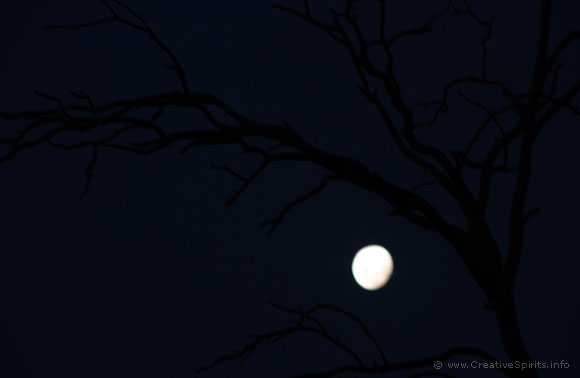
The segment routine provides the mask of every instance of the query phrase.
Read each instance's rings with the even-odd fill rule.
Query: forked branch
[[[268,332],[249,335],[252,341],[245,345],[236,352],[223,355],[208,365],[198,368],[196,372],[202,372],[224,363],[244,359],[253,352],[260,344],[267,343],[273,344],[281,341],[295,334],[306,333],[317,335],[354,360],[355,364],[346,364],[327,370],[315,373],[300,374],[296,377],[333,377],[348,373],[356,373],[374,375],[379,375],[402,371],[412,371],[423,368],[432,368],[435,362],[445,362],[460,356],[470,356],[486,362],[494,363],[498,361],[494,356],[480,349],[471,347],[457,347],[449,349],[440,354],[420,359],[397,362],[388,361],[381,347],[376,339],[361,320],[353,314],[337,306],[322,304],[316,305],[306,310],[289,308],[275,303],[270,303],[275,307],[294,317],[293,325]],[[324,324],[319,315],[323,310],[345,317],[356,324],[364,335],[372,342],[379,355],[379,359],[366,364],[360,354],[353,348],[345,344],[332,334]],[[427,376],[427,372],[414,372],[413,377]],[[508,376],[508,370],[500,369],[504,373]],[[450,376],[444,374],[438,376]]]
[[[189,93],[188,85],[185,71],[179,60],[172,51],[158,36],[146,21],[135,11],[122,2],[117,0],[100,0],[102,4],[106,7],[111,16],[103,18],[93,21],[84,23],[67,25],[49,25],[45,26],[45,30],[76,30],[98,26],[111,23],[118,23],[123,24],[137,31],[147,34],[154,42],[170,59],[173,64],[165,66],[170,70],[174,71],[178,77],[183,91]],[[115,9],[113,4],[129,13],[136,21],[131,20],[121,16]]]

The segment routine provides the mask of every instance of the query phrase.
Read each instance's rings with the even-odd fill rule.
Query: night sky
[[[225,163],[248,175],[261,162],[258,156],[243,154],[238,146],[203,148],[180,155],[178,146],[145,156],[108,150],[101,153],[88,195],[79,202],[91,149],[66,152],[42,145],[0,165],[1,339],[9,353],[3,352],[2,377],[192,377],[196,369],[246,344],[250,334],[279,328],[293,318],[269,305],[270,301],[297,308],[325,302],[349,310],[362,319],[380,342],[389,361],[425,358],[457,345],[477,346],[505,361],[495,317],[484,305],[484,296],[451,246],[440,235],[420,229],[401,218],[386,215],[392,209],[380,198],[344,182],[331,183],[319,196],[295,208],[271,236],[260,222],[275,217],[288,202],[317,185],[325,171],[306,162],[283,162],[268,168],[230,208],[223,205],[240,184],[230,175],[210,168]],[[355,157],[380,174],[410,188],[419,181],[422,173],[398,154],[377,113],[356,89],[356,76],[347,53],[322,32],[273,7],[273,1],[129,1],[182,61],[192,92],[211,92],[245,115],[276,124],[286,121],[309,142],[330,152]],[[34,89],[75,102],[68,90],[89,92],[96,104],[179,89],[175,75],[163,67],[170,61],[148,37],[117,23],[79,31],[43,31],[44,25],[86,22],[106,16],[106,10],[98,1],[30,0],[4,2],[1,14],[0,111],[43,109],[54,105],[34,95]],[[539,371],[542,377],[580,377],[579,277],[577,148],[580,135],[579,119],[563,111],[543,132],[535,146],[528,208],[539,206],[543,209],[528,225],[516,293],[520,325],[530,354],[538,361],[567,361],[570,369]],[[486,31],[466,18],[449,15],[438,22],[432,34],[405,40],[394,49],[404,97],[411,102],[438,99],[445,83],[462,74],[479,71],[480,53],[479,41]],[[488,1],[473,8],[486,19],[493,10],[496,24],[489,45],[489,73],[517,91],[526,90],[534,64],[539,1]],[[313,335],[298,335],[273,345],[260,347],[241,366],[237,360],[196,376],[203,377],[274,377],[325,370],[348,361],[348,356]],[[351,261],[357,249],[369,244],[382,244],[392,253],[396,270],[386,287],[373,293],[361,289],[351,276]],[[432,143],[452,148],[463,145],[485,114],[454,96],[443,124],[420,134]],[[507,239],[507,214],[513,178],[495,175],[487,220],[503,249]],[[393,1],[389,31],[419,25],[445,6],[445,1]],[[330,313],[324,318],[331,329],[371,361],[379,357],[354,323]],[[580,2],[568,1],[554,4],[552,43],[579,24]],[[210,127],[198,112],[174,110],[162,118],[163,124],[177,129]],[[418,190],[458,225],[463,221],[451,198],[433,187]],[[579,79],[580,47],[578,43],[563,56],[562,86]],[[478,92],[467,86],[464,93],[477,94],[482,102],[501,104],[496,92]],[[12,135],[22,123],[1,121],[0,137]],[[454,372],[458,376],[500,376],[496,371]],[[328,18],[327,2],[319,2],[312,12]],[[374,1],[369,8],[361,6],[362,19],[373,21]],[[299,8],[303,2],[286,1]]]

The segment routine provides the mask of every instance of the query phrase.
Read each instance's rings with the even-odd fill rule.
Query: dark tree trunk
[[[518,363],[520,364],[524,363],[528,364],[533,361],[526,349],[520,330],[515,306],[513,292],[511,288],[502,290],[498,301],[493,307],[496,316],[503,345],[509,360],[514,364]],[[508,370],[509,374],[515,377],[525,377],[527,378],[538,377],[537,369],[532,368],[521,369],[521,364],[518,368],[514,367]]]

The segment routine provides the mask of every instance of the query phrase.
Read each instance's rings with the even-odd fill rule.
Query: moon
[[[393,272],[394,267],[392,258],[389,252],[383,247],[379,245],[368,245],[359,250],[354,257],[352,264],[352,271],[355,281],[363,288],[370,291],[374,291],[383,287],[389,280]]]

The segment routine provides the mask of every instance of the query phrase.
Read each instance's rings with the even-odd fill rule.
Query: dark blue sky
[[[293,307],[327,303],[343,307],[361,317],[380,342],[389,360],[396,361],[432,356],[456,345],[478,346],[505,360],[494,315],[483,307],[485,299],[453,249],[438,235],[424,231],[400,218],[387,216],[390,207],[379,198],[345,183],[333,183],[317,198],[295,209],[270,237],[259,223],[276,215],[285,204],[317,184],[324,172],[306,163],[282,163],[267,170],[231,208],[223,204],[239,185],[231,176],[210,169],[210,165],[226,163],[248,173],[260,162],[255,156],[242,155],[238,147],[205,148],[180,156],[176,147],[146,157],[106,150],[101,154],[89,195],[80,203],[90,151],[61,152],[42,145],[0,166],[2,317],[0,336],[10,351],[1,369],[14,369],[10,377],[190,377],[196,368],[247,343],[247,334],[279,328],[289,317],[268,305],[269,300]],[[377,114],[355,88],[356,78],[347,54],[325,34],[272,7],[273,1],[167,1],[126,1],[145,17],[183,63],[192,92],[212,92],[243,114],[272,123],[287,121],[309,142],[329,151],[355,157],[382,175],[409,187],[418,182],[422,172],[401,159]],[[51,106],[32,94],[35,89],[70,100],[68,90],[85,90],[97,103],[178,89],[174,75],[163,68],[168,60],[147,37],[118,24],[74,32],[42,32],[44,24],[86,22],[106,15],[98,1],[32,0],[4,4],[0,19],[2,45],[0,107],[3,112]],[[579,120],[563,113],[548,126],[536,144],[528,207],[541,206],[542,212],[529,223],[516,293],[521,329],[532,357],[543,362],[567,360],[571,369],[540,371],[542,378],[579,376],[578,219],[577,141],[580,136]],[[481,29],[464,18],[448,17],[439,22],[432,35],[403,41],[395,50],[404,98],[410,101],[435,99],[449,79],[478,70]],[[515,92],[526,89],[533,65],[539,6],[527,1],[488,1],[485,8],[474,8],[487,18],[492,9],[497,23],[490,44],[490,75],[505,81]],[[238,362],[205,373],[202,377],[247,376],[282,376],[324,370],[348,358],[313,336],[299,336],[272,346],[259,348],[240,370]],[[358,288],[349,270],[355,251],[368,244],[381,244],[390,250],[396,266],[390,284],[375,293]],[[484,116],[455,97],[443,124],[421,135],[447,147],[460,146]],[[489,223],[501,247],[505,248],[510,179],[497,177],[490,201]],[[446,2],[408,1],[393,5],[391,30],[420,25]],[[580,3],[554,4],[552,37],[554,42],[578,22]],[[329,325],[371,360],[377,358],[356,326],[339,317],[328,317]],[[208,128],[198,113],[175,110],[162,119],[167,128]],[[563,57],[562,86],[579,78],[580,45]],[[449,198],[437,190],[423,189],[422,193],[452,220],[463,222]],[[18,123],[1,122],[1,136],[12,134]],[[497,93],[480,93],[479,100],[498,105]],[[312,9],[326,16],[325,7]]]

